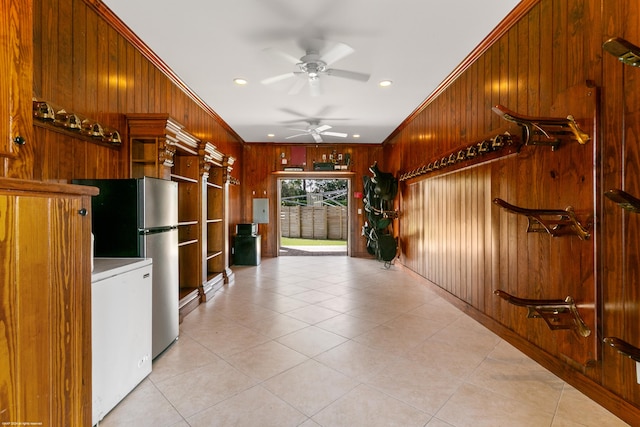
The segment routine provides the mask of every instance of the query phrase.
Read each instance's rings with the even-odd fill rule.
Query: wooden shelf
[[[196,244],[199,242],[197,239],[192,239],[194,240],[189,240],[177,243],[179,247]]]
[[[198,180],[193,178],[186,177],[181,175],[173,174],[171,174],[171,176],[172,180],[176,181],[180,181],[189,183],[198,184]]]
[[[72,130],[62,127],[54,125],[53,122],[34,119],[33,121],[33,125],[39,127],[71,137],[114,149],[120,149],[122,144],[120,142],[116,143],[111,142],[103,141],[102,137],[93,137],[82,133],[78,130]]]

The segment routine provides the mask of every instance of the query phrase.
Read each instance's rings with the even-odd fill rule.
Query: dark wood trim
[[[388,144],[434,100],[438,97],[462,74],[474,63],[498,40],[534,7],[541,0],[522,0],[496,27],[441,83],[383,142],[382,145]]]
[[[244,143],[244,141],[213,109],[192,90],[184,82],[173,70],[112,11],[100,0],[84,0],[93,10],[124,38],[130,43],[171,81],[201,108],[212,117],[230,134],[239,141]]]

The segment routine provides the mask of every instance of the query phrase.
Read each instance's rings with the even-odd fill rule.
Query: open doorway
[[[280,218],[279,235],[279,256],[314,255],[339,255],[344,256],[348,255],[349,215],[349,179],[316,178],[298,177],[278,180]]]

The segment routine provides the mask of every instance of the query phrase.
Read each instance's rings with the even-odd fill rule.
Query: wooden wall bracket
[[[542,318],[547,324],[551,330],[565,330],[570,329],[575,331],[580,337],[590,337],[591,331],[581,317],[579,313],[572,297],[568,296],[563,300],[521,299],[501,290],[495,290],[494,294],[514,305],[528,308],[527,318]]]
[[[523,133],[523,141],[525,145],[542,145],[551,146],[555,151],[563,140],[575,140],[579,143],[584,145],[590,140],[590,136],[585,132],[581,130],[573,116],[570,115],[565,118],[533,117],[521,115],[501,105],[497,105],[491,109],[492,111],[508,121],[516,124],[522,127]]]
[[[640,349],[625,341],[619,338],[615,337],[607,337],[602,341],[612,347],[616,350],[621,354],[632,359],[637,362],[640,362]]]
[[[626,192],[622,190],[618,189],[611,189],[605,192],[605,196],[611,200],[616,203],[622,208],[628,211],[635,213],[640,213],[640,199],[638,199]]]
[[[577,236],[582,240],[588,240],[590,237],[590,233],[587,227],[583,226],[576,217],[573,208],[570,206],[563,210],[539,209],[531,209],[514,206],[499,198],[494,198],[493,203],[512,213],[523,215],[527,217],[528,221],[528,225],[527,232],[546,232],[554,237],[569,235],[573,235]]]

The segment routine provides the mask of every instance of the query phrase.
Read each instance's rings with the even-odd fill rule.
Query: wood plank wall
[[[280,211],[276,205],[277,195],[277,178],[272,175],[273,171],[283,171],[283,165],[281,164],[282,152],[287,160],[291,158],[291,144],[279,143],[245,143],[243,154],[242,184],[241,188],[243,204],[243,222],[252,222],[252,201],[254,197],[270,199],[270,212],[274,213]],[[312,165],[314,161],[322,162],[322,154],[329,154],[335,149],[344,154],[350,154],[352,163],[350,169],[353,174],[351,193],[349,197],[349,212],[351,224],[351,233],[348,238],[352,250],[351,255],[361,257],[370,257],[366,250],[366,241],[361,235],[361,230],[365,220],[364,215],[358,215],[357,208],[363,208],[362,199],[353,199],[353,192],[363,192],[362,176],[366,175],[371,176],[368,168],[376,162],[382,163],[383,149],[379,144],[342,144],[338,146],[327,144],[314,144],[304,145],[306,153],[306,170],[312,171]],[[278,256],[278,243],[276,220],[268,224],[259,224],[259,231],[262,236],[262,255],[268,257]]]
[[[621,187],[640,197],[638,174],[640,107],[640,70],[623,65],[602,51],[602,41],[618,35],[640,45],[640,5],[626,0],[541,0],[535,7],[383,147],[365,145],[348,147],[353,156],[354,191],[362,191],[361,178],[376,160],[384,170],[399,173],[416,168],[422,160],[509,129],[518,132],[490,111],[499,102],[521,113],[531,115],[575,114],[594,137],[588,145],[566,144],[553,153],[546,147],[525,147],[519,154],[448,175],[429,176],[401,185],[399,229],[403,263],[457,298],[470,313],[494,328],[556,372],[632,424],[640,423],[640,393],[633,363],[600,343],[603,336],[617,336],[640,347],[640,291],[637,286],[639,249],[636,240],[640,218],[619,209],[601,196],[605,189]],[[291,148],[285,144],[242,144],[209,113],[201,108],[112,27],[84,0],[34,0],[34,95],[119,129],[126,138],[123,115],[129,112],[166,112],[184,124],[190,132],[238,159],[233,172],[242,185],[230,188],[230,225],[250,220],[253,192],[271,197],[277,189],[272,172],[280,169],[280,153]],[[48,180],[126,176],[127,148],[113,149],[35,127],[34,178]],[[498,209],[490,202],[495,196],[526,207],[563,208],[571,203],[583,219],[595,212],[597,220],[591,241],[525,233],[526,221]],[[552,332],[539,320],[525,319],[521,309],[507,305],[491,293],[498,288],[529,298],[561,298],[570,294],[581,303],[580,309],[594,333],[586,340],[564,332]],[[355,216],[351,237],[355,256],[369,256],[359,233],[364,218]],[[275,228],[262,229],[264,256],[277,254]],[[597,113],[592,114],[586,83],[594,81]],[[307,156],[314,156],[315,145],[307,146]],[[595,124],[588,120],[594,114],[598,119]],[[354,199],[351,214],[359,207]]]
[[[546,147],[525,147],[517,154],[448,174],[433,174],[402,182],[400,194],[401,263],[432,282],[461,307],[632,425],[640,425],[640,388],[635,379],[635,363],[601,342],[604,337],[617,336],[640,348],[640,270],[640,253],[637,241],[640,218],[619,208],[602,195],[609,188],[622,188],[639,197],[640,69],[623,64],[602,50],[602,42],[615,35],[640,45],[640,3],[621,0],[541,0],[462,74],[385,145],[384,168],[397,174],[410,171],[429,159],[507,130],[519,136],[518,126],[509,125],[490,110],[498,103],[525,115],[563,117],[572,113],[593,138],[586,145],[564,144],[555,152]],[[526,233],[527,219],[501,210],[491,202],[496,196],[521,207],[563,209],[571,204],[582,222],[595,215],[591,239],[585,242],[576,237],[553,238],[546,234]],[[498,288],[523,298],[561,298],[572,295],[592,333],[587,339],[565,331],[552,331],[539,319],[526,319],[526,309],[509,305],[492,293]]]
[[[237,177],[242,155],[241,142],[216,118],[202,108],[186,93],[157,67],[95,10],[90,0],[33,0],[34,26],[34,96],[72,112],[94,119],[103,124],[117,129],[126,141],[126,124],[124,115],[128,113],[167,113],[183,125],[189,132],[202,140],[211,142],[222,152],[237,159],[233,176]],[[128,176],[128,144],[116,149],[58,133],[36,126],[34,172],[34,179],[66,181],[76,178],[116,178]]]

